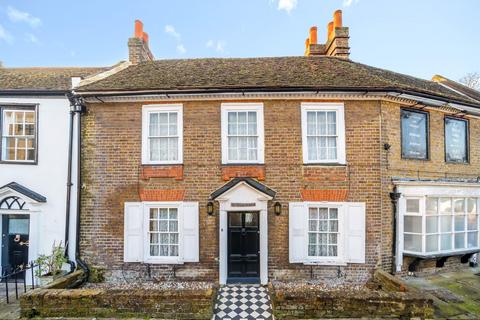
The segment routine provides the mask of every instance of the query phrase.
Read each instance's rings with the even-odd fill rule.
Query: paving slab
[[[430,276],[418,277],[405,277],[404,280],[410,285],[423,291],[430,296],[434,301],[436,318],[445,319],[480,319],[480,274],[480,267],[475,268],[469,268],[461,271],[442,273],[438,273]]]

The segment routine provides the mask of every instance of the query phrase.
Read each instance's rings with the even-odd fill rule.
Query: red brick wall
[[[88,106],[83,123],[82,171],[84,184],[82,191],[81,253],[90,264],[111,270],[109,277],[128,277],[135,272],[141,276],[151,273],[154,277],[186,280],[195,278],[218,281],[218,216],[207,216],[206,205],[210,193],[224,184],[221,161],[220,101],[201,102],[184,102],[184,162],[182,180],[175,174],[170,177],[151,177],[143,180],[146,171],[141,164],[141,103],[100,103]],[[365,282],[376,265],[380,264],[386,248],[392,246],[381,236],[389,222],[382,221],[392,214],[384,203],[381,166],[382,156],[380,102],[345,101],[347,161],[348,165],[342,166],[302,165],[300,110],[300,101],[263,101],[265,120],[265,179],[263,183],[277,191],[277,200],[283,204],[283,213],[279,216],[269,213],[269,278],[282,280],[319,278],[330,281]],[[288,201],[301,201],[301,192],[305,189],[328,190],[345,190],[347,201],[365,202],[367,211],[366,264],[343,267],[307,266],[288,263]],[[139,192],[144,189],[185,190],[184,201],[198,201],[200,206],[200,262],[177,266],[165,265],[149,267],[141,264],[123,264],[123,202],[128,201],[140,201]]]

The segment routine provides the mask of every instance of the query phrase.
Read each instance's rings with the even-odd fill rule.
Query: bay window
[[[425,197],[409,197],[405,199],[405,211],[403,217],[403,244],[405,252],[429,255],[464,251],[479,248],[478,235],[479,228],[478,217],[478,204],[479,198],[475,197],[461,197],[427,196]]]
[[[264,139],[263,116],[263,105],[258,103],[224,103],[222,106],[222,117],[221,121],[222,131],[222,163],[226,164],[231,163],[264,163]]]
[[[182,105],[148,105],[143,107],[142,134],[142,162],[145,164],[178,164],[183,162],[183,122]]]
[[[1,124],[1,161],[8,162],[36,163],[36,158],[37,132],[36,107],[6,107],[0,107],[2,123]]]
[[[335,103],[302,103],[301,107],[302,115],[302,132],[303,160],[305,164],[326,163],[334,163],[345,164],[345,137],[344,114],[344,108],[343,104]]]

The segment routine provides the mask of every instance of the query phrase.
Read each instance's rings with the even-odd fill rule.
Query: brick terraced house
[[[108,282],[124,277],[178,280],[207,280],[222,283],[284,281],[316,279],[326,283],[365,284],[376,267],[399,274],[408,271],[431,271],[441,267],[456,267],[479,251],[480,163],[480,100],[439,81],[428,81],[354,62],[349,59],[348,28],[342,25],[341,11],[337,11],[328,28],[326,44],[317,44],[317,28],[311,28],[304,56],[257,58],[154,60],[141,21],[136,21],[134,37],[128,39],[130,60],[108,75],[83,81],[74,92],[87,111],[82,115],[81,198],[81,254],[91,266],[105,269]]]

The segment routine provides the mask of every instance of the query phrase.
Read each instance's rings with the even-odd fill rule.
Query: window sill
[[[309,261],[306,261],[302,264],[306,265],[310,265],[312,266],[316,265],[333,266],[347,266],[347,264],[346,262],[341,260],[335,261],[329,260],[331,261],[321,260],[313,260]]]
[[[325,166],[332,167],[330,166],[346,167],[347,165],[346,163],[334,162],[306,162],[308,163],[303,163],[303,166]]]
[[[421,253],[417,253],[405,251],[403,253],[404,257],[405,256],[413,257],[423,259],[433,259],[443,257],[455,256],[459,256],[467,254],[480,252],[480,248],[471,248],[471,249],[452,251],[442,252],[430,254]]]
[[[146,259],[145,258],[144,263],[151,264],[184,264],[184,262],[178,259],[165,259],[149,258],[151,259]]]
[[[16,161],[0,160],[0,164],[4,164],[21,165],[37,165],[38,163],[38,161]]]

